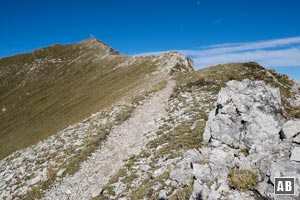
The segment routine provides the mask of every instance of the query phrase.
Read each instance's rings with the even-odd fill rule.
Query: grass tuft
[[[237,189],[241,191],[245,191],[249,190],[253,188],[257,185],[258,181],[258,175],[253,172],[249,170],[241,169],[237,169],[235,168],[231,170],[228,176],[228,182],[229,186],[235,189]]]

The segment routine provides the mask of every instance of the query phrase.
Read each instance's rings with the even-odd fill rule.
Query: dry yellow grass
[[[228,183],[230,187],[237,189],[241,191],[246,191],[251,189],[257,185],[258,181],[258,176],[253,172],[252,171],[243,169],[244,170],[238,169],[232,169],[229,175],[228,176]]]

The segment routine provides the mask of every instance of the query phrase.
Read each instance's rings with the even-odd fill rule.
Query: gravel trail
[[[167,113],[165,109],[167,101],[175,84],[174,82],[169,80],[167,86],[162,90],[156,93],[147,100],[141,105],[137,106],[131,117],[126,121],[119,125],[113,128],[107,139],[92,155],[89,159],[82,164],[80,170],[71,176],[67,176],[61,181],[54,184],[50,189],[46,191],[43,199],[51,200],[55,199],[66,200],[90,199],[93,196],[99,193],[99,189],[105,184],[106,184],[110,177],[120,169],[123,165],[123,160],[128,158],[133,155],[138,154],[149,141],[151,137],[145,137],[145,134],[150,133],[155,133],[160,125],[159,119],[167,116]]]

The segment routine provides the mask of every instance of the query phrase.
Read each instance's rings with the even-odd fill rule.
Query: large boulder
[[[279,89],[272,88],[261,81],[253,81],[245,79],[241,82],[235,81],[229,81],[224,89],[223,87],[218,95],[217,106],[210,114],[206,126],[204,134],[204,141],[208,142],[213,139],[217,140],[234,148],[245,147],[250,148],[258,148],[265,151],[273,150],[271,146],[276,145],[280,142],[280,137],[281,127],[283,123],[280,92]]]

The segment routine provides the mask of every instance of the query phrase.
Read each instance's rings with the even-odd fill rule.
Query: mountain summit
[[[83,50],[84,48],[96,50],[101,51],[99,50],[103,51],[104,54],[117,55],[122,55],[117,51],[115,50],[110,47],[105,43],[97,39],[93,38],[88,38],[90,39],[86,39],[78,43],[79,46],[82,46]]]

